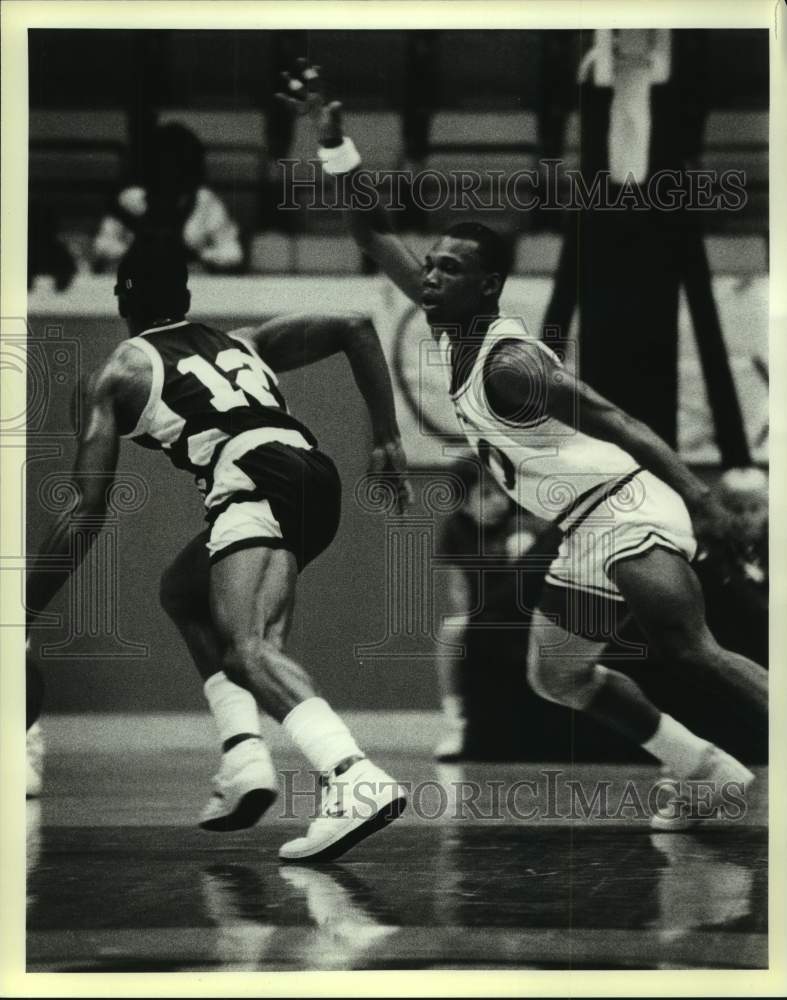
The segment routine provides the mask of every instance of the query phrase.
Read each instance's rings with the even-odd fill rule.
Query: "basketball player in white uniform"
[[[754,777],[745,766],[655,707],[628,676],[597,664],[610,633],[608,624],[633,613],[656,657],[679,666],[696,681],[723,689],[767,725],[768,697],[767,670],[719,646],[706,626],[701,588],[691,565],[698,542],[721,543],[729,536],[729,517],[710,491],[660,438],[574,377],[547,346],[527,334],[520,319],[499,316],[498,301],[508,270],[508,251],[501,238],[485,226],[469,223],[453,226],[420,261],[393,232],[381,207],[367,210],[349,207],[347,214],[354,240],[424,313],[450,373],[449,390],[461,429],[504,490],[524,508],[558,523],[565,535],[534,618],[527,675],[532,687],[545,698],[588,713],[631,738],[660,760],[676,779],[703,779],[715,784],[714,810],[730,782],[746,788]],[[319,129],[319,155],[325,171],[338,176],[361,168],[361,158],[351,139],[343,135],[340,103],[324,104],[316,74],[308,68],[280,95],[297,113],[310,112]],[[653,824],[662,829],[680,829],[703,818],[679,786],[655,808]]]
[[[77,503],[51,531],[29,575],[27,589],[28,623],[35,621],[72,570],[51,573],[52,557],[71,555],[70,528],[82,520],[88,545],[94,541],[104,517],[122,437],[162,451],[176,467],[193,474],[204,500],[208,523],[209,597],[199,609],[219,662],[196,664],[207,678],[206,694],[224,742],[224,764],[202,825],[210,829],[233,829],[254,823],[276,798],[276,773],[259,737],[257,705],[278,721],[323,779],[322,810],[305,835],[281,846],[281,860],[326,860],[336,857],[401,813],[406,800],[400,787],[362,753],[346,726],[314,689],[308,673],[283,651],[292,616],[298,572],[330,543],[338,527],[341,489],[337,472],[308,429],[289,413],[273,371],[298,367],[342,350],[346,354],[372,419],[377,465],[393,472],[402,507],[408,494],[388,372],[374,328],[363,319],[320,315],[286,317],[228,334],[184,318],[190,305],[185,258],[171,241],[138,241],[120,263],[116,293],[132,337],[121,343],[90,380],[73,477]],[[76,548],[77,559],[85,555],[85,544]]]

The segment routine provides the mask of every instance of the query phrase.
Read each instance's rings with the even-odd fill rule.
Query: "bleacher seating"
[[[159,122],[181,121],[205,142],[208,184],[221,196],[249,241],[249,267],[261,273],[350,273],[361,269],[360,256],[343,243],[344,221],[334,207],[308,208],[309,191],[297,191],[298,211],[277,213],[282,172],[269,159],[265,117],[256,88],[264,73],[255,63],[259,51],[272,58],[272,47],[240,40],[244,94],[217,92],[229,86],[226,71],[204,75],[198,92],[185,86],[208,52],[205,36],[193,31],[180,39],[176,62],[179,85],[168,90],[184,103],[157,111]],[[427,158],[408,167],[448,173],[463,170],[477,170],[482,177],[477,199],[488,202],[491,185],[484,172],[502,171],[504,175],[537,168],[540,150],[537,112],[540,50],[536,32],[436,32],[437,108],[431,117]],[[123,108],[120,93],[114,109],[102,93],[99,108],[57,106],[63,96],[38,82],[30,94],[47,95],[48,104],[30,108],[30,196],[57,209],[64,230],[93,232],[110,196],[123,176],[132,112]],[[370,169],[398,169],[406,163],[401,109],[407,65],[404,32],[346,32],[315,32],[312,56],[325,67],[335,93],[347,102],[346,123]],[[768,111],[751,105],[731,106],[727,103],[708,114],[700,166],[716,170],[745,170],[747,203],[739,212],[705,213],[711,267],[729,273],[748,273],[765,267],[768,201]],[[493,212],[487,217],[503,231],[520,233],[515,255],[516,272],[551,273],[557,258],[559,235],[533,231],[534,212]],[[329,207],[331,184],[304,163],[315,156],[312,126],[299,118],[289,156],[301,162],[295,178],[316,178],[318,197],[325,182]],[[449,203],[420,214],[418,242],[429,246],[435,233],[460,216]],[[575,111],[567,118],[563,155],[567,166],[579,166],[579,117]],[[425,179],[423,193],[434,204],[440,193],[438,178]],[[230,32],[223,32],[221,45],[228,51],[237,51]],[[355,54],[350,65],[343,52],[350,46]],[[31,67],[45,68],[45,59],[31,60]],[[732,250],[724,235],[738,238]],[[199,106],[185,103],[194,93]],[[258,234],[261,218],[268,229]]]
[[[263,114],[259,111],[247,109],[218,111],[214,110],[166,109],[159,112],[158,123],[178,122],[193,131],[206,147],[206,182],[224,201],[230,213],[244,231],[252,231],[257,222],[260,208],[260,184],[263,176],[265,155],[265,123]]]
[[[392,111],[347,111],[344,116],[345,129],[353,138],[359,149],[363,151],[364,164],[369,169],[397,169],[401,164],[403,153],[403,144],[400,114]]]
[[[167,108],[159,111],[157,118],[159,124],[177,122],[192,130],[208,148],[214,150],[247,150],[259,153],[264,147],[265,136],[264,117],[260,111],[243,109],[239,110],[213,110],[179,109]]]
[[[296,272],[295,245],[295,240],[287,234],[276,232],[263,232],[253,237],[249,249],[249,267],[254,272],[264,274],[291,274]]]
[[[298,274],[359,274],[361,267],[361,253],[352,238],[347,233],[333,236],[299,236],[295,238],[295,269]]]
[[[480,171],[501,170],[508,175],[522,169],[531,169],[535,164],[538,144],[537,116],[530,111],[507,111],[474,112],[468,111],[437,111],[432,119],[429,140],[430,150],[426,163],[428,168],[438,170],[475,170]]]
[[[127,115],[119,109],[90,110],[82,108],[31,108],[29,116],[29,183],[31,198],[43,206],[55,209],[63,227],[78,228],[88,219],[97,220],[104,211],[109,197],[120,180],[128,138]]]

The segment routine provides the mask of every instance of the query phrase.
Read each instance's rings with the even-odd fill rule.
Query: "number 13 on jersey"
[[[197,354],[179,360],[177,368],[180,373],[194,375],[211,394],[210,403],[217,411],[224,412],[242,406],[248,406],[253,398],[263,406],[287,410],[284,401],[278,390],[273,373],[261,359],[252,356],[239,348],[227,348],[216,354],[215,365]],[[226,376],[235,372],[234,381]]]

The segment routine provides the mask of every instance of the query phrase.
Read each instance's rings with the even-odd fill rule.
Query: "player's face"
[[[734,523],[736,535],[740,540],[746,543],[752,543],[758,541],[764,533],[767,524],[768,510],[767,499],[758,493],[750,493],[738,492],[726,497],[725,504],[732,515]]]
[[[490,276],[482,269],[475,241],[445,236],[441,238],[426,256],[422,274],[422,295],[421,304],[430,325],[459,323],[484,312],[484,296],[490,291]]]

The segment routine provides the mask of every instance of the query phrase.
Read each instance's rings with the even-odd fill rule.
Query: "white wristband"
[[[345,136],[340,146],[332,147],[318,146],[318,154],[325,172],[333,175],[347,173],[360,165],[361,157],[352,139]]]

